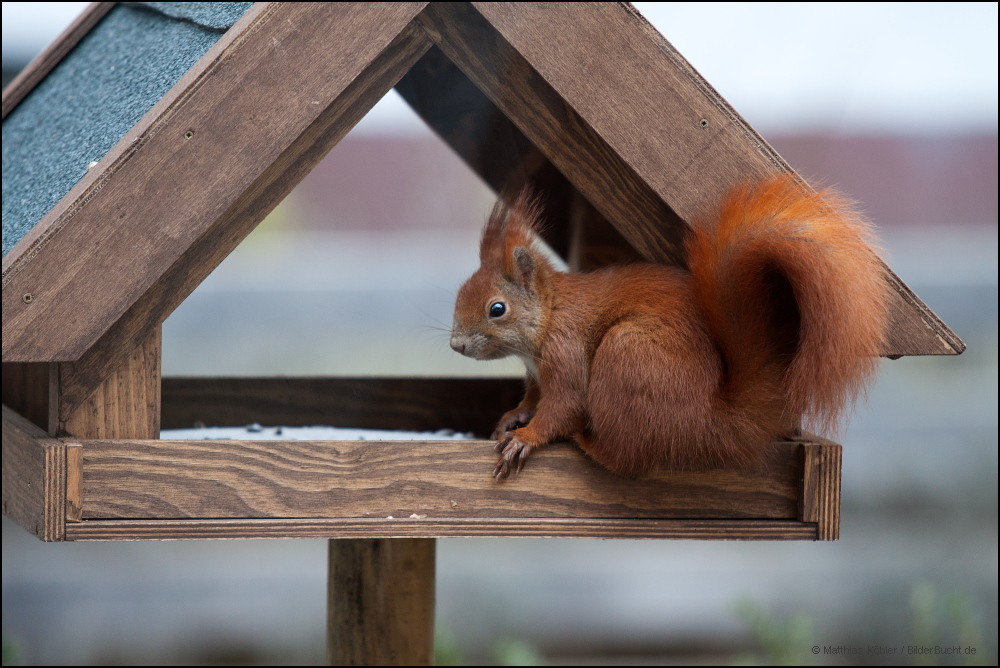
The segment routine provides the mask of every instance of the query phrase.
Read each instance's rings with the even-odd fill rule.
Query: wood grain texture
[[[2,402],[43,430],[48,429],[50,375],[52,371],[50,363],[2,363]]]
[[[505,537],[567,537],[700,540],[817,540],[816,524],[790,520],[710,520],[556,519],[543,518],[521,519],[348,519],[198,520],[92,520],[66,525],[67,540],[171,540],[194,539],[295,538]]]
[[[732,186],[792,169],[650,24],[624,3],[473,3],[475,10],[462,3],[434,4],[421,15],[422,23],[441,48],[484,91],[647,260],[681,263],[686,226],[708,218]],[[886,267],[887,276],[894,289],[891,295],[892,327],[883,353],[887,356],[914,354],[958,354],[965,344]]]
[[[817,536],[819,540],[839,540],[841,476],[842,466],[842,445],[816,438],[817,442],[804,444],[803,487],[800,520],[817,523]]]
[[[463,71],[545,156],[647,259],[683,264],[683,237],[685,229],[673,211],[613,149],[605,140],[550,84],[483,15],[467,3],[433,3],[419,16],[421,24],[443,52]]]
[[[78,438],[128,438],[151,439],[159,438],[160,422],[160,393],[161,329],[158,325],[123,358],[120,364],[105,376],[91,379],[85,375],[93,370],[73,362],[55,363],[56,373],[52,375],[50,389],[49,434],[61,436],[74,436]],[[72,390],[83,384],[96,386],[83,401],[77,401]]]
[[[882,354],[893,359],[903,356],[918,355],[958,355],[966,350],[966,344],[940,320],[936,314],[886,265],[885,269],[889,277],[889,283],[892,291],[890,304],[888,336],[885,349]]]
[[[3,514],[43,541],[63,541],[66,513],[66,445],[62,442],[48,437],[46,433],[4,404],[2,410],[2,502]]]
[[[460,69],[436,47],[431,47],[394,87],[413,109],[456,154],[496,192],[517,192],[527,184],[543,196],[542,207],[545,224],[541,232],[544,239],[555,252],[565,258],[569,250],[570,211],[572,199],[581,196],[567,179]]]
[[[249,10],[123,139],[99,173],[75,187],[4,260],[3,315],[3,361],[75,361],[104,336],[119,344],[102,347],[112,357],[125,341],[135,340],[160,323],[396,82],[430,45],[424,33],[408,26],[423,4],[333,4],[259,3]],[[24,305],[19,296],[30,290],[36,299]],[[50,333],[44,338],[33,334],[41,329]]]
[[[496,192],[531,180],[548,160],[493,102],[436,46],[429,49],[394,88],[409,105],[460,158]]]
[[[83,504],[82,499],[83,457],[83,450],[80,444],[66,444],[66,451],[67,470],[66,485],[66,522],[77,522],[82,521]]]
[[[396,538],[392,539],[346,539],[330,540],[328,550],[327,665],[374,666],[432,665],[434,661],[435,540],[426,538]]]
[[[2,118],[4,119],[47,75],[114,6],[115,2],[94,2],[89,4],[79,16],[49,45],[24,68],[4,89],[2,95]]]
[[[527,184],[543,196],[542,235],[546,242],[576,270],[588,270],[609,264],[635,260],[641,257],[572,184],[462,71],[438,47],[432,47],[394,87],[413,109],[456,154],[496,192],[516,191]],[[572,257],[582,258],[583,262],[573,265]]]
[[[555,444],[534,455],[522,473],[500,484],[490,476],[496,461],[492,441],[185,441],[89,440],[84,442],[83,515],[85,519],[371,518],[422,516],[428,518],[720,518],[797,519],[802,479],[801,447],[796,442],[776,442],[761,468],[741,471],[661,472],[640,481],[620,478],[597,466],[572,445]]]
[[[449,429],[489,437],[502,413],[520,402],[524,392],[523,380],[500,378],[235,378],[168,377],[162,380],[162,429],[190,428],[200,424],[207,426],[235,426],[253,423],[290,426],[327,425],[375,429],[426,431]]]
[[[579,272],[587,272],[611,265],[630,264],[644,259],[626,239],[600,213],[587,199],[577,193],[569,207],[569,249],[566,259],[570,271]]]

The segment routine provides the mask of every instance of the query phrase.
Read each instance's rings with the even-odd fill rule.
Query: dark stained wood
[[[473,3],[475,8],[576,113],[609,143],[665,203],[688,224],[710,215],[732,186],[746,179],[759,179],[790,169],[663,37],[622,4],[612,3],[569,5],[521,3]],[[621,220],[609,217],[625,234]]]
[[[93,2],[44,50],[29,63],[4,89],[2,95],[2,118],[4,119],[47,75],[114,6],[115,2]]]
[[[519,403],[524,393],[523,379],[496,378],[232,378],[168,377],[162,379],[162,429],[190,428],[196,426],[240,426],[252,423],[274,426],[326,425],[378,429],[432,431],[447,429],[489,437],[502,414]]]
[[[740,182],[758,180],[791,168],[650,24],[624,3],[494,3],[434,3],[420,17],[422,23],[441,48],[569,179],[646,259],[682,263],[685,226],[708,218],[729,189]],[[890,332],[884,354],[958,354],[965,345],[886,267],[889,282],[893,285],[891,308],[897,327]]]
[[[49,398],[49,391],[51,367],[50,363],[2,363],[2,399],[4,404],[43,430],[48,428]]]
[[[211,520],[94,520],[66,525],[67,540],[154,540],[244,538],[329,538],[482,537],[568,537],[700,540],[816,540],[816,524],[789,520],[713,520],[551,519],[543,518],[521,519],[348,519]]]
[[[892,289],[892,300],[890,304],[890,321],[888,331],[888,338],[883,356],[895,359],[902,356],[917,355],[951,355],[960,354],[966,350],[966,344],[940,320],[936,314],[887,266],[885,268],[890,278],[889,282]],[[919,312],[919,318],[912,315]]]
[[[817,536],[819,540],[839,540],[841,475],[842,465],[842,446],[814,436],[817,442],[804,444],[803,487],[800,517],[801,521],[818,523]]]
[[[432,47],[394,87],[415,111],[456,154],[496,192],[515,191],[528,184],[543,197],[543,237],[550,247],[569,262],[574,253],[570,238],[578,242],[577,255],[586,261],[573,270],[590,270],[613,262],[632,261],[641,257],[568,180],[458,67],[436,47]]]
[[[436,47],[432,47],[394,87],[414,110],[456,154],[496,192],[517,192],[527,184],[544,197],[542,237],[556,253],[565,258],[569,250],[570,202],[579,195],[574,187],[470,79]]]
[[[159,437],[160,397],[161,330],[158,325],[144,339],[134,346],[129,354],[97,384],[96,388],[81,403],[67,401],[66,387],[72,386],[82,369],[78,363],[66,362],[50,364],[52,371],[49,375],[48,394],[50,401],[48,430],[50,434],[83,438],[131,438],[154,439]],[[83,447],[78,443],[70,443],[65,446],[66,476],[64,488],[65,500],[65,521],[80,522],[83,516]]]
[[[2,411],[2,504],[3,514],[43,541],[63,541],[66,513],[66,444],[50,437],[38,427],[3,404]]]
[[[435,540],[426,538],[373,539],[339,539],[329,541],[327,665],[370,666],[432,665],[434,660]]]
[[[85,519],[169,519],[409,517],[444,518],[714,518],[797,519],[801,494],[802,462],[799,443],[775,442],[765,465],[757,469],[692,472],[661,472],[640,481],[617,477],[596,465],[574,446],[558,443],[537,453],[519,475],[499,484],[490,476],[496,461],[492,441],[337,441],[87,440],[84,444],[83,506]]]
[[[423,31],[408,26],[423,4],[334,4],[257,3],[122,140],[96,175],[75,187],[4,260],[3,315],[3,360],[8,361],[75,361],[99,340],[105,367],[115,367],[125,341],[137,340],[161,322],[396,82],[430,45]],[[30,291],[36,298],[28,305],[20,301],[20,294]],[[143,262],[121,262],[142,252]],[[199,185],[179,189],[178,183]]]
[[[61,436],[74,436],[78,438],[128,438],[151,439],[159,438],[160,422],[160,388],[161,328],[157,326],[125,356],[117,368],[113,369],[103,378],[95,381],[96,387],[81,403],[73,400],[72,388],[79,387],[79,377],[90,370],[73,362],[55,363],[56,373],[51,376],[49,434]]]
[[[610,265],[629,264],[642,261],[642,257],[616,229],[583,196],[577,193],[570,206],[570,236],[567,263],[571,271],[588,272]]]
[[[445,55],[463,71],[545,156],[647,259],[683,264],[683,236],[686,229],[671,209],[575,110],[487,19],[468,3],[433,3],[419,17],[421,24]]]
[[[66,444],[67,473],[66,484],[66,522],[78,522],[82,520],[83,505],[82,500],[83,458],[83,450],[80,444]]]
[[[516,187],[529,180],[549,161],[478,87],[437,47],[431,47],[396,85],[395,89],[414,110],[457,155],[497,193],[507,187]]]

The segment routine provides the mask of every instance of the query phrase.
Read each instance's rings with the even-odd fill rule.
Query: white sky
[[[917,133],[961,134],[997,130],[998,64],[998,3],[849,3],[845,4],[729,3],[704,4],[636,2],[636,6],[743,116],[762,132]],[[28,58],[42,49],[87,5],[83,3],[3,3],[2,7],[3,57]],[[395,94],[388,96],[357,128],[363,132],[422,132],[422,125]]]

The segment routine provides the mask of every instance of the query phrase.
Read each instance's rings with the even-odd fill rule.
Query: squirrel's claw
[[[496,438],[497,442],[494,447],[494,452],[498,454],[502,453],[504,449],[507,445],[513,438],[513,433],[508,432]]]
[[[501,457],[494,470],[493,476],[497,481],[509,477],[512,469],[517,473],[521,471],[527,458],[536,447],[531,444],[523,441],[515,435],[511,434],[495,446],[495,450],[501,453]]]

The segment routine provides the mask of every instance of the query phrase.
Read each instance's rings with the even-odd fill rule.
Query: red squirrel
[[[636,478],[659,468],[680,470],[755,463],[772,440],[793,434],[803,415],[820,430],[833,427],[874,376],[887,325],[888,285],[867,224],[836,193],[814,191],[787,175],[732,189],[709,224],[695,224],[686,241],[687,268],[648,263],[611,266],[587,273],[558,272],[536,246],[542,207],[526,188],[515,198],[500,198],[486,223],[480,245],[480,267],[459,289],[449,345],[459,353],[482,361],[516,355],[527,366],[526,395],[519,405],[502,416],[493,435],[500,458],[493,473],[497,481],[522,468],[530,453],[552,441],[572,439],[597,463],[616,474]]]

